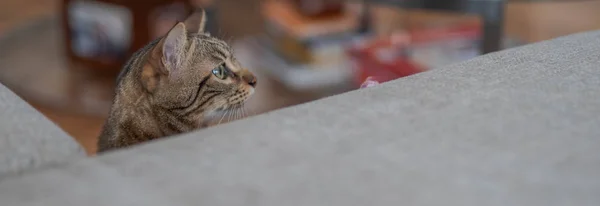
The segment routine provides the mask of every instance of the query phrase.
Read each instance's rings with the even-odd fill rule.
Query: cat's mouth
[[[238,102],[240,103],[228,104],[224,105],[213,110],[216,112],[224,112],[230,110],[241,109],[244,105],[245,102]]]
[[[209,122],[212,122],[211,125],[217,125],[223,123],[234,121],[248,116],[248,114],[245,108],[244,107],[244,102],[239,102],[241,103],[232,104],[220,107],[214,110],[211,113]]]
[[[219,107],[213,110],[215,113],[220,114],[231,112],[238,112],[245,111],[244,107],[246,103],[250,98],[251,97],[253,92],[247,92],[231,97],[226,103]],[[239,115],[241,116],[239,117],[243,116],[245,115]]]

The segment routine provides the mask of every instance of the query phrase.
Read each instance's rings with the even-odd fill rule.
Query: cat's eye
[[[222,64],[212,70],[213,75],[220,79],[225,79],[227,76],[227,72],[228,72],[224,64]]]

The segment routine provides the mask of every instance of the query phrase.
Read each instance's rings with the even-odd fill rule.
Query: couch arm
[[[63,162],[75,157],[85,156],[84,149],[63,131],[35,109],[0,83],[0,181],[11,174],[16,174],[43,166]]]
[[[499,205],[556,206],[561,205],[600,206],[600,31],[574,35],[482,56],[472,60],[418,74],[375,86],[225,124],[76,162],[63,167],[9,179],[0,184],[0,199],[3,205],[143,205],[147,206],[248,205],[278,206],[285,205],[321,205],[338,206],[361,205],[407,205],[490,206]]]

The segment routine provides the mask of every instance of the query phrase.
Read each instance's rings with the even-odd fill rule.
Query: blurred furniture
[[[396,78],[411,74],[415,69],[405,67],[414,64],[422,71],[473,58],[480,54],[482,24],[477,16],[463,14],[456,12],[445,12],[426,10],[417,11],[399,8],[385,4],[366,4],[348,3],[344,12],[322,18],[303,15],[294,4],[277,1],[265,2],[261,10],[264,18],[266,38],[258,37],[255,44],[245,43],[244,47],[252,47],[254,59],[260,59],[255,67],[263,69],[292,89],[301,90],[317,90],[344,83],[361,73],[379,75],[384,79]],[[355,55],[349,55],[350,50],[390,37],[405,42],[369,49],[373,52],[351,52]],[[392,68],[402,74],[393,75],[389,72],[360,72],[365,70],[385,71],[379,66],[395,64],[383,67]],[[370,59],[377,63],[362,64],[367,54],[372,54]],[[402,70],[411,70],[403,73]],[[408,64],[397,64],[401,62]]]
[[[75,64],[70,61],[66,54],[66,50],[61,18],[55,17],[35,21],[7,36],[0,40],[0,47],[4,48],[0,52],[0,66],[2,72],[0,76],[0,82],[12,90],[25,100],[46,107],[65,112],[102,117],[106,116],[112,100],[115,81],[113,75],[98,75],[98,72],[88,68],[74,68]]]
[[[475,14],[480,16],[483,23],[483,38],[481,46],[481,52],[484,54],[497,51],[501,49],[503,33],[504,19],[504,13],[506,0],[363,0],[367,4],[388,4],[404,8],[423,9],[429,9],[456,12],[465,12]]]
[[[152,40],[156,38],[155,32],[156,26],[155,21],[159,20],[155,13],[159,9],[178,3],[182,3],[182,9],[177,10],[172,18],[181,21],[192,8],[189,0],[146,0],[142,3],[137,0],[63,0],[61,4],[66,51],[71,64],[78,68],[83,67],[106,73],[115,74],[120,70],[124,62],[129,56]],[[77,38],[86,38],[82,42],[75,45],[74,43]],[[167,22],[166,29],[170,28],[175,22]],[[78,50],[90,50],[88,51],[78,52]]]
[[[52,206],[75,205],[143,205],[147,206],[246,205],[432,205],[466,206],[499,205],[557,206],[562,205],[596,206],[600,204],[600,94],[600,30],[569,36],[485,55],[462,63],[401,79],[371,88],[360,90],[202,130],[58,166],[40,168],[28,174],[8,176],[0,180],[0,199],[3,205],[45,205]],[[0,138],[14,144],[1,150],[4,161],[0,168],[13,167],[13,159],[25,155],[39,157],[38,149],[44,149],[57,144],[51,136],[64,140],[65,136],[6,89],[0,89],[1,117],[11,116],[0,123],[11,131]],[[29,125],[33,119],[47,123],[39,127]],[[33,142],[28,139],[45,137],[45,141]],[[26,151],[27,144],[36,146]]]
[[[442,65],[458,62],[479,55],[524,44],[523,36],[505,35],[503,30],[505,26],[504,19],[509,18],[504,15],[507,0],[489,0],[485,1],[471,0],[459,0],[439,1],[429,0],[407,1],[363,0],[363,5],[362,26],[355,30],[368,32],[355,32],[363,34],[392,34],[398,31],[412,33],[417,30],[426,30],[438,28],[443,30],[472,23],[480,28],[480,32],[472,38],[466,38],[449,41],[445,44],[433,41],[422,43],[419,52],[407,52],[406,59],[412,60],[418,59],[417,63],[425,63],[425,68],[437,68]],[[324,35],[309,39],[297,34],[302,25],[297,22],[314,21],[314,19],[297,17],[292,19],[293,14],[283,15],[284,12],[264,12],[267,23],[267,33],[270,39],[274,39],[272,33],[290,33],[284,38],[279,38],[287,41],[275,41],[268,46],[268,42],[264,41],[253,45],[262,63],[259,67],[267,70],[275,78],[283,82],[291,88],[300,90],[305,89],[320,89],[343,82],[352,75],[356,76],[357,68],[351,68],[358,64],[315,64],[304,59],[311,59],[306,57],[316,56],[324,62],[352,62],[346,59],[331,55],[326,52],[335,54],[338,48],[327,48],[323,42],[334,42],[329,40],[334,38]],[[539,8],[546,3],[557,3],[561,0],[534,1],[528,0],[514,0],[510,2],[534,4]],[[346,36],[339,35],[335,38],[342,43],[333,44],[340,47],[347,47]],[[275,32],[271,32],[273,27],[269,20],[282,25]],[[511,19],[512,24],[522,24],[527,19]],[[449,32],[439,32],[448,33],[447,37],[458,36]],[[317,26],[313,25],[309,31],[316,31]],[[343,20],[339,20],[337,24],[330,25],[342,25]],[[395,75],[388,75],[383,78],[388,78]],[[318,49],[325,51],[323,55]],[[429,20],[414,20],[419,18]],[[428,17],[422,13],[429,13]],[[562,29],[555,28],[555,32]],[[290,47],[288,42],[294,43]],[[431,43],[438,44],[433,47]]]
[[[535,42],[554,38],[574,33],[593,30],[600,29],[600,13],[596,11],[600,10],[600,1],[594,0],[510,0],[506,6],[505,23],[505,35],[509,35],[513,37],[517,37],[527,42]]]
[[[345,2],[342,0],[293,0],[292,2],[296,5],[297,9],[304,15],[313,17],[322,16],[326,16],[334,14],[338,14],[343,11],[343,7]]]
[[[481,47],[482,54],[493,52],[503,49],[502,47],[505,33],[503,30],[506,21],[505,10],[507,3],[567,3],[588,2],[592,2],[595,0],[361,0],[368,4],[383,4],[392,5],[403,8],[414,9],[426,9],[456,12],[464,12],[480,16],[483,24],[483,37]]]

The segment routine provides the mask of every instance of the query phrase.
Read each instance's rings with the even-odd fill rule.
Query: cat
[[[164,36],[153,41],[133,54],[124,66],[117,78],[117,85],[113,102],[108,117],[100,134],[98,142],[98,152],[103,152],[115,149],[127,147],[152,140],[186,132],[205,127],[215,114],[239,109],[254,92],[257,82],[255,75],[243,67],[236,59],[231,48],[227,43],[204,32],[206,21],[206,15],[204,9],[197,9],[183,22],[179,22]]]

